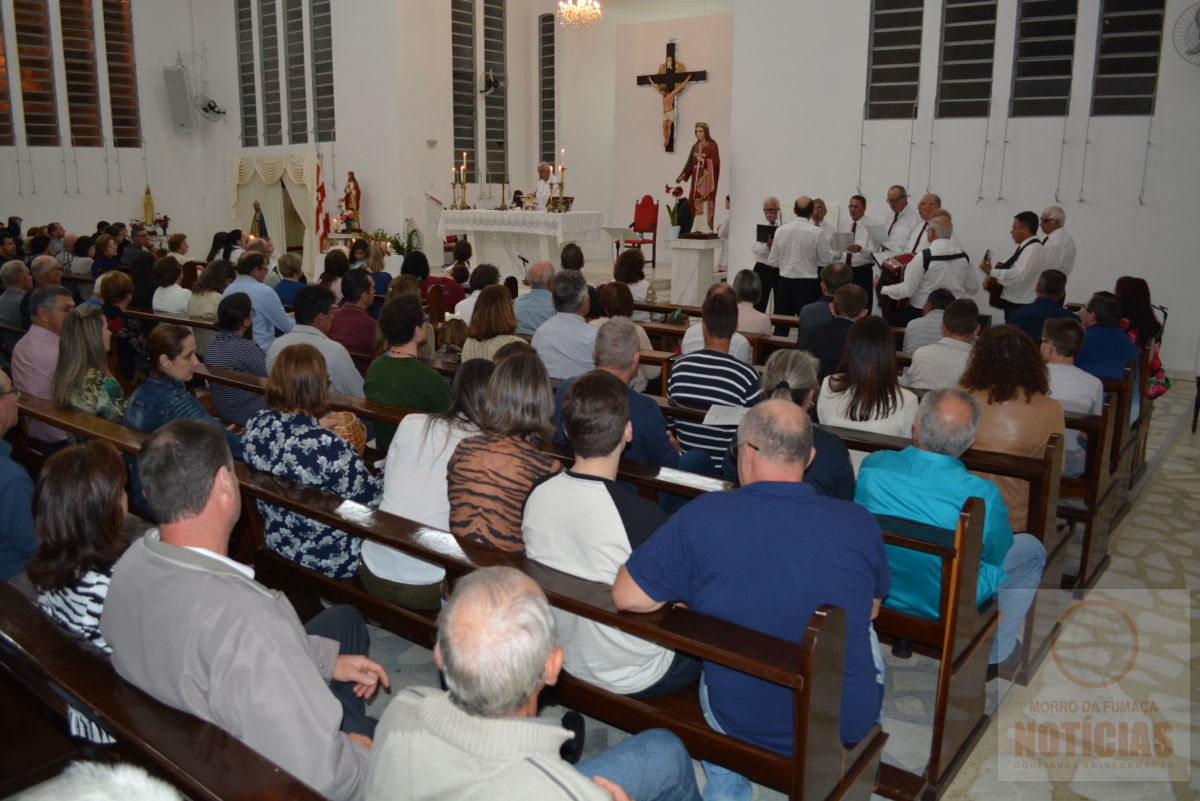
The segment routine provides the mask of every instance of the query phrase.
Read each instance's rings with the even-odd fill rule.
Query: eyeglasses
[[[13,395],[15,400],[19,400],[21,396],[21,390],[18,388],[14,388],[6,391],[0,392],[0,397],[8,395]]]
[[[780,210],[779,207],[764,207],[763,210],[765,212],[777,212]]]
[[[739,442],[738,447],[746,446],[756,451],[761,451],[761,448],[749,442]]]
[[[886,202],[889,204],[895,204],[903,200],[905,196],[901,196],[894,198],[887,198]]]
[[[1040,218],[1039,218],[1041,223],[1044,223],[1053,222],[1053,218],[1046,217],[1042,217]]]

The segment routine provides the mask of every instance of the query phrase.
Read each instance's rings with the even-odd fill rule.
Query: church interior
[[[683,721],[707,753],[754,766],[752,798],[1095,801],[1199,799],[1200,682],[1194,678],[1200,586],[1200,441],[1200,285],[1196,247],[1185,235],[1198,221],[1192,190],[1200,185],[1200,7],[1191,0],[236,0],[0,0],[0,210],[32,226],[58,219],[70,233],[91,234],[96,220],[155,225],[163,236],[185,232],[197,260],[216,231],[270,232],[276,256],[294,252],[310,285],[321,279],[328,250],[364,236],[386,242],[385,273],[400,275],[403,246],[418,243],[439,275],[457,235],[528,293],[531,261],[558,262],[563,244],[580,245],[590,287],[613,281],[614,241],[629,239],[641,198],[652,199],[654,256],[643,301],[700,308],[709,285],[755,267],[763,198],[778,198],[784,224],[797,219],[798,198],[822,198],[832,227],[848,220],[851,197],[865,197],[867,217],[887,223],[889,189],[904,186],[911,201],[934,192],[953,217],[953,238],[974,266],[986,253],[1008,256],[1016,214],[1058,206],[1078,248],[1064,301],[1072,309],[1129,275],[1145,279],[1162,323],[1160,358],[1170,391],[1148,400],[1137,376],[1128,384],[1142,401],[1106,430],[1114,454],[1076,480],[1042,475],[1043,542],[1059,542],[1055,564],[1083,568],[1040,585],[1022,668],[983,682],[983,645],[963,645],[945,616],[936,643],[906,654],[883,632],[881,743],[865,778],[823,763],[806,773],[762,748],[697,735],[704,719]],[[1064,701],[1156,706],[1149,718],[1173,726],[1173,765],[1131,768],[1034,749],[1023,727],[1054,718],[1037,710]],[[369,604],[370,657],[386,669],[393,689],[372,698],[366,710],[377,718],[400,689],[440,684],[431,641],[437,612],[381,611]],[[194,754],[197,768],[118,745],[140,725],[167,732],[173,720],[113,719],[92,713],[118,744],[68,748],[71,757],[134,762],[191,798],[275,797],[271,787],[237,788],[213,754]],[[86,691],[86,682],[38,694],[35,661],[0,608],[0,697],[26,699],[22,718],[67,727],[63,699]],[[539,713],[556,724],[571,707],[584,711],[586,760],[671,714],[632,703],[606,708],[575,682]],[[720,170],[705,176],[713,238],[674,239],[671,207],[703,179],[687,173],[702,122]],[[1131,665],[1118,681],[1080,682],[1064,666],[1072,647],[1127,646],[1122,621],[1133,631]],[[39,798],[26,753],[11,731],[0,757],[0,797]],[[387,516],[365,509],[357,516],[325,497],[320,519],[371,540],[387,528]],[[607,596],[598,612],[552,575],[544,585],[551,602],[618,625]],[[256,566],[262,583],[293,581],[314,600],[322,587],[267,560]],[[34,403],[22,387],[21,414],[89,436]],[[1116,611],[1071,628],[1065,615],[1086,604]],[[598,18],[566,24],[560,5],[600,10]],[[271,488],[243,483],[244,506],[271,500]],[[104,433],[131,464],[141,441]],[[649,321],[655,353],[676,348],[654,337],[676,318]],[[35,470],[45,459],[17,445],[12,459]],[[124,527],[131,542],[152,524],[131,514]],[[1142,719],[1096,707],[1096,724]],[[1004,322],[982,288],[973,296],[981,312]],[[946,711],[946,697],[966,684],[976,695]],[[46,759],[39,782],[67,764],[61,755]],[[729,486],[707,475],[684,494]],[[404,547],[435,550],[412,527]],[[361,588],[317,603],[371,598]],[[346,407],[375,426],[366,401]],[[1105,533],[1094,543],[1082,535],[1092,525]],[[87,717],[77,697],[69,715]],[[685,641],[668,625],[667,644]]]

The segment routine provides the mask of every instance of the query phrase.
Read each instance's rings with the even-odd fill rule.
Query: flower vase
[[[668,237],[672,240],[680,238],[680,225],[670,225],[668,228]]]

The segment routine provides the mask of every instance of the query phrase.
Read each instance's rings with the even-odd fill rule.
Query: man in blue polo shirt
[[[983,499],[985,506],[981,560],[977,584],[977,601],[981,603],[995,595],[1002,614],[989,658],[989,678],[1012,665],[1000,665],[1006,658],[1020,654],[1015,647],[1017,633],[1039,586],[1045,561],[1044,547],[1029,533],[1012,533],[1004,500],[995,483],[969,473],[959,457],[972,445],[982,415],[978,401],[959,388],[932,390],[923,396],[913,427],[913,445],[900,451],[875,451],[863,461],[857,479],[855,500],[876,514],[893,516],[937,527],[954,529],[964,502],[972,496]],[[891,609],[927,618],[939,618],[941,563],[937,556],[888,545],[887,556],[895,581],[885,604]]]
[[[1137,362],[1139,358],[1137,347],[1120,326],[1122,311],[1119,299],[1112,292],[1102,291],[1094,294],[1082,311],[1082,320],[1085,330],[1084,345],[1076,356],[1075,366],[1099,378],[1122,378],[1126,364],[1131,361]],[[1141,393],[1135,391],[1131,404],[1130,425],[1139,418]],[[1135,376],[1135,386],[1139,386],[1140,376]]]
[[[678,600],[695,610],[798,643],[812,614],[822,603],[838,606],[845,610],[846,636],[840,735],[844,743],[855,743],[867,735],[880,713],[884,688],[872,655],[871,621],[890,588],[890,576],[880,530],[875,518],[858,504],[822,496],[801,481],[812,456],[811,426],[803,409],[788,401],[768,400],[748,410],[737,431],[737,457],[742,487],[734,492],[709,493],[690,502],[640,546],[618,573],[612,592],[617,609],[646,612]],[[699,695],[709,726],[784,755],[793,749],[793,722],[790,690],[707,661]],[[709,783],[720,797],[750,798],[747,779],[705,762]]]

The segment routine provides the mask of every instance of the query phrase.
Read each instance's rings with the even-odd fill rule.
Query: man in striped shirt
[[[730,344],[737,325],[738,316],[737,303],[729,292],[710,292],[702,307],[703,349],[681,357],[670,370],[667,386],[667,397],[684,405],[750,407],[760,399],[761,389],[757,370],[729,354]],[[736,432],[736,425],[711,425],[685,420],[677,420],[676,433],[683,450],[697,448],[709,452],[719,472],[728,446]]]

